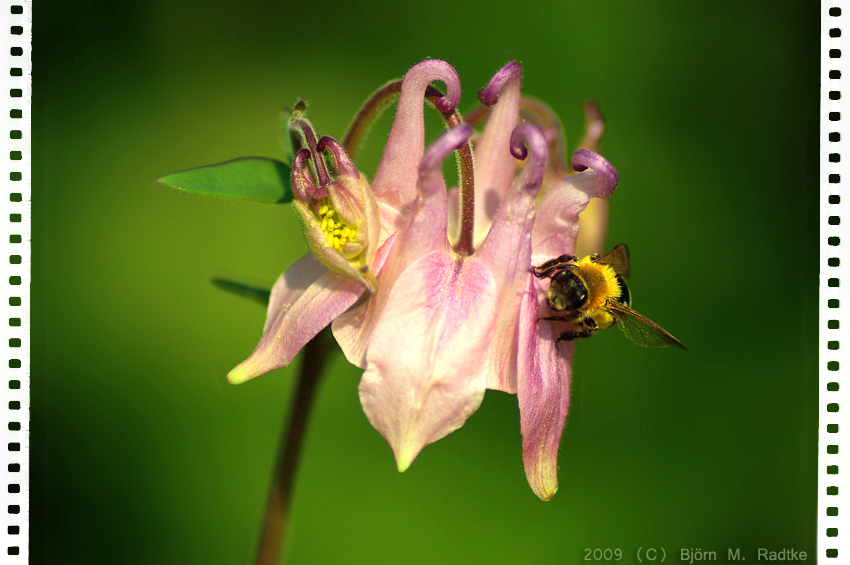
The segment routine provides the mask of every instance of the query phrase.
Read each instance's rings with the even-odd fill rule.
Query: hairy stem
[[[293,402],[285,422],[272,483],[269,494],[255,561],[256,565],[276,565],[285,540],[295,475],[297,470],[298,458],[314,394],[327,357],[327,350],[326,346],[328,329],[324,329],[304,347],[303,360]]]
[[[395,80],[378,89],[364,104],[358,112],[345,134],[342,144],[351,159],[355,159],[360,147],[373,123],[377,120],[386,109],[400,95],[402,80]]]
[[[475,209],[474,198],[475,194],[474,185],[474,163],[471,143],[467,140],[455,153],[457,159],[459,183],[460,205],[461,209],[459,239],[455,247],[455,251],[462,255],[470,255],[474,252],[473,243],[473,236]],[[451,129],[463,123],[462,117],[455,111],[452,115],[444,115],[447,127]]]

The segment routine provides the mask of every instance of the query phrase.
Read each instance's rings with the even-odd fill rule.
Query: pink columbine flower
[[[536,322],[548,311],[545,282],[531,276],[530,266],[576,250],[578,215],[593,197],[609,197],[617,183],[617,172],[603,157],[584,148],[574,153],[571,164],[577,175],[565,170],[561,157],[548,148],[562,149],[560,130],[544,105],[520,97],[521,66],[515,62],[504,66],[478,96],[491,109],[485,128],[475,143],[475,194],[447,191],[441,173],[442,160],[474,134],[470,125],[456,126],[424,150],[422,96],[429,81],[442,80],[447,87],[445,111],[457,103],[460,87],[453,69],[442,61],[424,61],[406,74],[393,129],[372,188],[380,215],[380,235],[372,258],[368,240],[351,252],[365,250],[364,260],[351,268],[366,266],[375,274],[375,281],[352,273],[342,265],[302,258],[289,268],[273,290],[263,339],[254,354],[229,376],[236,383],[289,362],[299,348],[333,319],[333,333],[349,361],[365,369],[358,391],[366,416],[392,447],[400,471],[405,470],[423,448],[459,428],[479,406],[487,388],[519,395],[524,463],[530,486],[540,498],[549,500],[557,490],[557,453],[569,403],[569,385],[574,343],[556,343],[556,324]],[[334,190],[359,194],[349,162],[337,153],[342,148],[327,141],[315,147],[333,148],[338,177],[312,180],[296,192],[300,207],[317,210],[313,222],[321,215],[321,199],[333,199]],[[351,308],[365,290],[373,291],[366,300]],[[309,175],[299,162],[292,174]],[[531,123],[522,124],[521,108]]]

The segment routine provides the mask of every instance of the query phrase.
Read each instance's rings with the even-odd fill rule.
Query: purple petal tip
[[[510,149],[511,153],[515,158],[523,160],[527,157],[530,149],[532,159],[538,162],[545,161],[547,153],[547,144],[544,136],[540,130],[535,126],[531,124],[520,124],[512,132],[510,143]]]
[[[590,169],[599,176],[600,183],[598,191],[594,196],[600,198],[605,198],[611,195],[618,184],[619,178],[617,171],[612,164],[599,154],[586,149],[579,149],[572,155],[571,165],[574,171],[580,172]]]
[[[334,139],[328,136],[324,136],[318,141],[317,150],[320,152],[327,150],[334,156],[336,167],[339,173],[351,176],[357,176],[358,172],[355,166],[347,153],[341,144]]]
[[[420,176],[433,171],[441,166],[442,161],[453,151],[457,149],[470,138],[473,132],[473,128],[468,124],[464,124],[446,132],[437,139],[425,152],[419,166]]]
[[[414,81],[423,76],[443,82],[446,87],[446,94],[435,102],[437,109],[444,113],[450,113],[454,111],[460,101],[461,93],[461,88],[459,76],[456,70],[448,63],[441,60],[429,59],[421,62],[411,68],[405,76],[405,81],[409,80]]]
[[[481,89],[478,94],[478,98],[483,105],[490,106],[495,105],[498,99],[499,94],[507,82],[513,78],[521,78],[522,66],[517,62],[510,62],[497,72],[485,88]]]

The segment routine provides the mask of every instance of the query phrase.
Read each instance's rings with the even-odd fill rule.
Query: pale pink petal
[[[441,171],[440,164],[447,155],[466,141],[472,132],[471,127],[465,125],[447,132],[432,144],[422,158],[419,176],[419,195],[412,205],[406,223],[396,234],[396,241],[392,255],[378,277],[378,291],[370,300],[336,319],[332,327],[335,338],[349,361],[356,366],[364,367],[366,351],[372,331],[388,299],[390,289],[396,284],[396,280],[408,265],[423,255],[436,249],[448,252],[447,225],[447,195]]]
[[[520,63],[512,62],[504,66],[478,95],[481,102],[489,106],[495,104],[481,137],[475,146],[475,223],[474,246],[477,247],[485,237],[500,205],[514,178],[516,170],[516,163],[510,151],[510,137],[519,120],[519,112],[521,73]]]
[[[292,264],[279,278],[272,289],[262,339],[251,356],[228,374],[228,382],[238,384],[280,367],[287,366],[302,347],[332,321],[352,306],[364,292],[363,287],[354,280],[329,270],[316,259],[311,253],[307,253]],[[380,272],[392,250],[395,239],[393,234],[377,251],[374,264],[375,272]]]
[[[522,294],[530,276],[531,254],[531,234],[535,219],[534,208],[543,177],[547,154],[546,142],[538,127],[528,124],[523,124],[515,128],[510,144],[518,157],[525,157],[526,150],[522,143],[528,143],[528,161],[499,209],[488,235],[474,256],[484,262],[495,276],[499,287],[499,316],[493,332],[492,350],[488,358],[488,388],[516,393],[516,362],[517,320]]]
[[[523,446],[523,462],[529,484],[537,496],[544,500],[550,500],[558,490],[557,461],[558,451],[569,406],[571,368],[575,342],[561,342],[559,351],[555,343],[560,325],[538,320],[541,304],[546,304],[546,294],[534,279],[530,278],[523,298],[519,323],[518,376],[518,398]]]
[[[375,270],[378,274],[378,288],[379,292],[370,296],[369,300],[341,314],[333,321],[331,326],[334,337],[347,359],[350,363],[361,368],[365,368],[365,354],[374,324],[377,320],[377,313],[382,309],[388,295],[388,289],[397,277],[397,269],[393,269],[393,273],[388,275],[383,273],[387,258],[391,255],[398,233],[393,233],[379,249],[376,258]],[[381,292],[382,285],[387,287],[387,292]]]
[[[406,216],[392,205],[384,202],[379,198],[377,199],[380,218],[380,233],[379,244],[382,244],[388,238],[399,230],[404,223]],[[405,213],[409,212],[405,209]]]
[[[226,377],[231,384],[238,384],[290,363],[299,350],[334,319],[354,304],[365,290],[357,281],[329,270],[318,262],[312,254],[307,254],[292,264],[281,276],[273,287],[263,335],[258,345],[249,358],[232,370]]]
[[[604,198],[609,197],[617,185],[618,179],[616,171],[610,163],[598,154],[585,150],[579,150],[573,157],[573,168],[582,172],[570,176],[549,188],[543,196],[537,206],[538,213],[532,234],[532,245],[533,249],[532,264],[536,265],[564,254],[574,254],[576,249],[575,245],[578,234],[578,217],[593,197]]]
[[[461,92],[459,78],[454,68],[446,62],[438,60],[425,60],[412,67],[407,73],[403,81],[393,124],[384,152],[372,183],[372,187],[379,200],[389,204],[397,210],[403,211],[416,197],[416,185],[420,161],[423,155],[425,146],[424,135],[424,97],[427,86],[434,81],[442,81],[446,86],[446,95],[436,103],[441,112],[452,111],[458,104]]]
[[[399,470],[404,471],[423,448],[459,428],[480,405],[486,388],[485,364],[492,326],[498,305],[496,284],[489,271],[476,259],[454,259],[445,251],[434,251],[414,262],[399,277],[372,333],[366,357],[367,366],[359,387],[361,404],[372,425],[383,435],[393,449]]]
[[[305,253],[285,270],[272,287],[263,332],[267,331],[274,322],[284,305],[294,303],[307,289],[311,285],[317,281],[320,277],[328,272],[328,268],[318,261],[312,253]]]

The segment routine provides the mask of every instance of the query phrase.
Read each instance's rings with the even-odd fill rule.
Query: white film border
[[[6,164],[2,174],[6,189],[2,195],[4,229],[0,240],[5,250],[0,256],[3,274],[0,280],[5,291],[0,299],[4,313],[0,324],[5,354],[0,362],[6,377],[0,380],[3,413],[2,424],[3,441],[0,445],[3,455],[0,486],[2,490],[3,542],[0,552],[0,563],[28,563],[29,505],[30,331],[31,217],[31,40],[32,4],[30,0],[13,0],[0,7],[5,26],[1,29],[4,87],[0,92],[6,107],[3,111],[6,126],[0,134],[3,150],[0,154]]]
[[[850,195],[843,195],[845,183],[850,182],[850,153],[845,148],[850,145],[850,107],[842,109],[844,97],[850,96],[850,63],[850,48],[842,48],[842,33],[850,33],[850,4],[844,6],[837,0],[822,0],[821,8],[820,218],[819,379],[817,562],[843,563],[850,558],[850,503],[850,483],[844,479],[850,471],[850,443],[841,441],[850,435],[850,403],[842,399],[850,390],[850,383],[843,383],[843,373],[850,369],[850,317],[842,314],[850,308],[850,297],[842,290],[850,284],[850,277],[845,275],[850,259],[842,253],[850,247],[850,216],[841,212],[850,206]],[[32,0],[11,0],[0,7],[5,26],[1,28],[4,88],[0,92],[7,105],[3,112],[6,128],[0,135],[4,148],[0,155],[7,163],[2,175],[6,188],[1,198],[5,231],[0,238],[5,249],[0,256],[1,282],[6,291],[0,301],[6,313],[0,322],[4,334],[0,343],[7,353],[0,362],[6,375],[0,382],[0,405],[4,411],[0,491],[4,500],[0,508],[3,524],[0,563],[28,563],[29,526],[30,309],[31,251],[31,60]]]
[[[850,231],[847,227],[848,216],[841,212],[850,205],[850,196],[842,194],[844,185],[850,178],[844,170],[850,155],[844,150],[850,140],[850,129],[846,126],[850,117],[850,108],[843,109],[842,96],[849,94],[843,86],[850,80],[849,52],[843,53],[842,31],[850,31],[850,5],[844,9],[837,0],[825,0],[822,4],[821,28],[820,197],[819,392],[818,491],[818,537],[817,562],[843,562],[850,557],[850,531],[847,518],[850,507],[845,476],[850,470],[850,443],[843,441],[850,434],[849,403],[842,399],[850,390],[850,385],[841,378],[849,368],[847,351],[850,346],[850,317],[842,315],[850,306],[842,291],[850,281],[846,274],[850,257],[843,254],[850,244]]]

